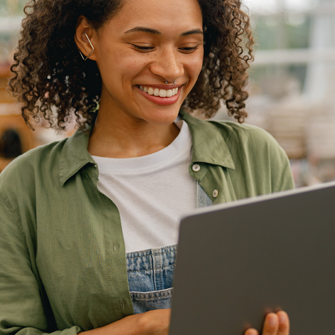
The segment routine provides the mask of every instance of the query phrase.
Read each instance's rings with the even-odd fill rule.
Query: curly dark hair
[[[68,122],[74,117],[78,126],[82,128],[93,123],[101,94],[102,82],[96,62],[92,61],[84,62],[79,53],[74,39],[78,18],[82,15],[87,18],[95,29],[99,29],[121,9],[124,0],[32,0],[24,9],[26,16],[22,24],[21,38],[14,56],[14,63],[11,68],[14,75],[9,82],[9,90],[22,104],[22,115],[26,123],[32,128],[32,120],[39,122],[41,118],[48,121],[49,126],[59,131],[64,130]],[[205,118],[213,117],[220,107],[221,100],[225,101],[229,114],[242,123],[247,115],[245,108],[245,101],[249,94],[244,90],[248,79],[247,71],[253,58],[253,47],[254,41],[251,30],[249,17],[241,8],[241,0],[198,0],[203,14],[205,39],[203,68],[194,87],[183,103],[182,108],[189,112],[195,112]]]

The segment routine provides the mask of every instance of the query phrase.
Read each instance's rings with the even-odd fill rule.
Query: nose
[[[169,49],[166,48],[161,50],[157,53],[155,61],[151,63],[150,67],[150,71],[155,75],[161,77],[164,81],[164,83],[166,79],[169,83],[171,83],[178,80],[184,73],[184,67],[181,61],[178,56],[178,51],[169,48]]]

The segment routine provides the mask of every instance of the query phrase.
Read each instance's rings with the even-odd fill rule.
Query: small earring
[[[169,81],[165,80],[165,84],[168,84],[168,82]],[[176,81],[174,81],[173,84],[176,84]]]
[[[84,33],[92,49],[92,50],[88,56],[86,58],[83,54],[79,49],[79,52],[81,56],[84,61],[88,61],[87,60],[93,53],[95,49],[90,40],[87,34],[85,33]]]

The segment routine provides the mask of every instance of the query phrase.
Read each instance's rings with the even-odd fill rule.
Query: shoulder
[[[247,194],[241,194],[240,198],[247,196],[270,193],[286,189],[293,188],[293,181],[288,158],[284,151],[273,137],[269,133],[262,129],[252,125],[223,121],[206,121],[198,120],[190,116],[183,114],[190,127],[197,145],[197,151],[206,152],[211,152],[211,156],[215,162],[229,162],[225,166],[231,168],[229,173],[234,177],[233,179],[236,184],[236,189],[243,189],[247,184],[252,191]]]
[[[262,161],[270,159],[271,156],[276,159],[287,159],[286,154],[275,139],[267,132],[265,130],[255,126],[246,124],[239,124],[235,122],[226,121],[200,120],[193,117],[183,111],[182,116],[188,124],[194,139],[197,139],[197,143],[202,143],[201,148],[209,147],[213,147],[217,150],[217,154],[220,155],[219,148],[221,143],[222,148],[228,147],[233,160],[242,158],[240,157],[248,157],[248,159],[253,160]],[[223,149],[223,153],[227,152]]]
[[[252,125],[244,124],[240,124],[233,122],[208,121],[216,128],[217,128],[222,135],[229,149],[234,161],[247,161],[248,163],[263,169],[271,166],[272,170],[276,166],[288,166],[288,158],[285,152],[273,136],[263,129]]]
[[[216,129],[221,133],[228,146],[234,146],[234,148],[238,147],[243,148],[247,148],[250,150],[258,150],[261,148],[271,148],[283,152],[283,149],[279,145],[277,141],[273,137],[273,136],[263,129],[252,125],[246,124],[239,124],[234,122],[226,121],[206,121],[209,123]]]
[[[46,178],[50,178],[58,172],[59,164],[59,156],[67,139],[55,142],[35,148],[23,154],[12,161],[0,174],[0,193],[3,195],[7,195],[19,192],[22,192],[23,189],[27,191],[31,190],[37,179],[40,180]]]
[[[263,129],[251,125],[243,124],[243,125],[232,122],[212,122],[213,126],[219,129],[225,140],[235,163],[236,172],[240,171],[242,175],[249,174],[255,182],[254,189],[258,189],[257,194],[263,194],[276,192],[294,188],[294,183],[290,167],[289,160],[285,152],[272,135]]]
[[[53,142],[49,144],[40,146],[30,150],[16,158],[6,167],[0,175],[0,179],[1,181],[5,180],[9,178],[16,177],[22,173],[31,173],[34,169],[38,168],[39,169],[44,167],[55,162],[55,159],[57,159],[67,139],[64,140]]]
[[[275,139],[267,132],[265,130],[255,126],[247,124],[240,124],[236,122],[226,121],[200,120],[184,112],[183,111],[182,116],[188,124],[192,133],[197,135],[197,137],[202,137],[203,141],[210,142],[213,140],[223,140],[232,151],[243,151],[248,150],[252,151],[257,150],[261,147],[264,148],[269,147],[276,151],[277,149],[281,154],[283,151]]]
[[[195,132],[204,136],[208,136],[212,137],[218,136],[223,137],[226,142],[238,142],[239,144],[260,143],[268,142],[272,143],[277,143],[273,137],[267,132],[265,130],[255,126],[247,124],[240,124],[236,122],[228,121],[201,120],[192,116],[186,112],[182,112],[181,117],[187,122],[190,127],[192,132]]]

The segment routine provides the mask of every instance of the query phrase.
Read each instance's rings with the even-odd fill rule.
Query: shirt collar
[[[235,169],[235,167],[231,154],[227,145],[219,128],[215,126],[212,122],[204,121],[195,118],[182,110],[180,113],[181,118],[188,124],[192,136],[193,146],[193,151],[192,162],[204,163],[223,166],[231,169]],[[59,178],[62,186],[74,175],[84,167],[89,164],[96,164],[89,152],[87,150],[91,129],[89,128],[84,131],[79,129],[70,137],[66,140],[62,149],[60,156]]]
[[[89,153],[87,149],[89,140],[90,133],[91,133],[90,129],[85,130],[85,131],[78,129],[73,135],[66,139],[60,155],[60,160],[59,175],[60,181],[62,186],[74,175],[85,166],[88,164],[96,164],[92,157]]]
[[[236,169],[229,149],[226,143],[221,130],[212,122],[200,120],[181,110],[180,114],[181,118],[187,123],[191,132],[193,144],[193,152],[192,163],[199,162],[226,167],[232,169]]]

